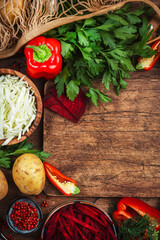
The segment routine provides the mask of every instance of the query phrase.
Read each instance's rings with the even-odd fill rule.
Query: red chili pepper
[[[151,69],[153,67],[160,57],[160,40],[157,40],[151,47],[151,49],[157,52],[157,53],[153,55],[154,56],[148,58],[144,58],[140,57],[138,60],[138,63],[136,67],[138,69],[143,69],[147,71]]]
[[[59,41],[57,39],[51,38],[45,38],[44,36],[40,36],[31,40],[26,46],[24,50],[25,55],[27,60],[27,74],[33,79],[42,77],[48,80],[53,78],[57,76],[60,72],[62,68],[62,67],[61,46]]]
[[[76,181],[64,175],[57,169],[52,165],[46,162],[43,162],[46,174],[51,183],[65,195],[68,196],[74,195],[79,193],[80,191],[78,187]]]
[[[160,230],[160,211],[154,208],[142,201],[136,198],[128,197],[124,198],[123,198],[118,202],[117,207],[117,209],[113,214],[114,219],[117,221],[118,225],[119,225],[124,221],[135,216],[139,215],[143,216],[146,214],[151,218],[154,220],[156,220],[158,223],[156,227],[156,230]]]

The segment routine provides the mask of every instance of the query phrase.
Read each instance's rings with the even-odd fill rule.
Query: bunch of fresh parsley
[[[63,67],[61,72],[55,79],[58,96],[60,96],[65,90],[69,99],[73,101],[79,92],[79,87],[87,86],[88,90],[86,96],[90,98],[93,103],[97,105],[98,98],[102,102],[110,102],[111,100],[108,96],[97,89],[93,88],[93,82],[96,82],[100,77],[105,87],[109,92],[110,88],[110,83],[114,85],[117,95],[119,95],[121,89],[126,89],[128,83],[123,79],[130,78],[130,72],[135,71],[135,68],[133,64],[133,56],[151,57],[154,53],[146,43],[150,37],[152,32],[148,33],[150,29],[147,18],[145,16],[151,13],[151,9],[143,5],[139,8],[133,11],[131,5],[127,4],[124,7],[112,13],[76,22],[61,26],[46,33],[45,36],[56,38],[60,41],[62,50],[61,53],[63,57]]]
[[[34,149],[34,145],[26,140],[22,142],[14,145],[4,146],[0,146],[0,167],[9,168],[11,168],[13,162],[12,161],[12,156],[19,156],[25,153],[31,153],[38,156],[43,162],[44,160],[50,156],[50,153],[49,153],[42,151]]]

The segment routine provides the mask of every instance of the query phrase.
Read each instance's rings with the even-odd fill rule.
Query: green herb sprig
[[[153,221],[148,215],[144,215],[143,217],[140,216],[126,220],[123,222],[118,231],[118,239],[121,240],[132,240],[137,239],[142,240],[143,235],[146,233],[147,235],[147,240],[159,240],[160,238],[160,232],[155,230],[156,225],[157,225],[156,221]]]
[[[32,148],[36,147],[31,143],[30,143],[26,140],[22,142],[17,144],[6,146],[0,146],[0,167],[9,168],[11,168],[12,164],[12,156],[19,156],[25,153],[30,153],[34,154],[40,158],[43,161],[50,156],[50,153],[49,153],[42,151],[34,149]]]
[[[133,56],[151,57],[154,53],[146,43],[151,36],[152,32],[148,34],[150,27],[145,16],[152,10],[149,7],[143,6],[135,10],[131,10],[131,5],[127,4],[124,7],[112,13],[64,25],[45,33],[45,36],[57,38],[61,43],[62,52],[61,53],[63,57],[63,68],[60,74],[55,79],[58,96],[60,96],[65,90],[69,99],[73,101],[79,92],[79,87],[87,87],[88,89],[86,95],[96,106],[99,99],[102,102],[110,102],[111,100],[107,95],[103,93],[98,89],[93,89],[93,83],[101,78],[104,85],[107,90],[110,91],[110,86],[112,83],[118,96],[121,89],[127,89],[127,82],[123,79],[130,78],[130,72],[136,71],[136,70],[133,64]]]

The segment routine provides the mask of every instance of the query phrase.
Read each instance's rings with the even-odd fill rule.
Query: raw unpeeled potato
[[[5,176],[1,170],[0,171],[0,200],[1,200],[7,195],[8,191],[8,183]]]
[[[37,195],[41,193],[45,185],[45,172],[43,164],[40,158],[33,154],[29,153],[25,153],[18,157],[15,162],[12,169],[12,173],[13,179],[15,183],[21,192],[25,194],[32,195]]]
[[[13,23],[16,16],[20,15],[22,11],[24,3],[24,0],[11,0],[3,1],[5,0],[0,0],[0,14],[5,23],[9,23],[9,22]]]

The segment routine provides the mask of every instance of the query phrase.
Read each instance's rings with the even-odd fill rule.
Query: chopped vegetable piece
[[[101,225],[105,227],[109,224],[107,222],[107,225],[104,223],[92,213],[87,209],[84,209],[83,206],[79,205],[77,205],[76,208],[80,210],[81,213],[86,215],[92,218],[101,224]]]
[[[61,220],[63,225],[67,232],[68,232],[69,236],[72,236],[73,234],[73,233],[67,222],[67,220],[63,217],[61,217]]]
[[[76,225],[76,228],[78,231],[83,240],[88,240],[78,227]]]
[[[4,75],[0,76],[0,139],[6,139],[2,145],[7,145],[14,137],[18,137],[18,141],[21,137],[21,136],[25,134],[25,132],[29,131],[29,129],[32,123],[36,117],[36,102],[35,98],[34,93],[31,87],[29,87],[27,82],[23,80],[25,76],[20,79],[20,78],[16,76],[12,76],[8,74],[9,75]]]
[[[143,69],[147,71],[151,69],[153,67],[160,57],[160,40],[156,41],[151,47],[152,51],[153,50],[157,52],[152,56],[148,58],[144,58],[140,57],[138,60],[139,63],[137,64],[136,68],[139,69]]]
[[[45,96],[43,100],[43,106],[53,111],[70,120],[76,123],[79,121],[80,117],[84,114],[86,107],[86,99],[84,94],[82,90],[81,89],[77,90],[79,91],[79,93],[75,99],[74,101],[69,100],[65,93],[63,93],[59,98],[57,94],[56,86],[54,84],[54,86],[50,88],[48,93]]]
[[[64,195],[69,196],[77,194],[80,192],[79,187],[78,189],[76,181],[70,178],[69,178],[61,173],[60,171],[50,164],[46,162],[43,162],[46,174],[48,178],[54,186],[60,190]]]
[[[65,217],[70,219],[79,224],[92,231],[93,233],[94,231],[94,234],[100,237],[102,236],[99,234],[97,229],[93,227],[86,223],[85,223],[82,221],[72,216],[70,216],[70,215],[63,212],[62,215]]]

